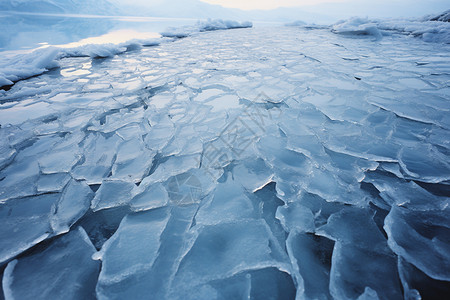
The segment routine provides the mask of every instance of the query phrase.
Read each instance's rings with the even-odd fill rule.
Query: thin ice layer
[[[330,274],[330,293],[333,297],[343,299],[354,299],[366,293],[375,294],[380,298],[384,298],[395,299],[401,297],[401,291],[397,273],[396,258],[388,247],[387,241],[377,227],[371,216],[371,211],[353,208],[346,208],[334,214],[328,219],[328,223],[319,229],[319,234],[334,240],[335,244],[333,250]],[[359,267],[361,262],[364,262],[364,267]],[[368,287],[372,291],[367,291]]]
[[[450,281],[450,276],[449,272],[450,268],[450,245],[448,240],[448,236],[450,228],[449,217],[449,209],[424,211],[416,211],[394,206],[386,218],[384,227],[387,233],[389,238],[388,242],[392,250],[397,254],[432,278],[439,280]]]
[[[105,264],[117,264],[116,259],[122,260],[122,255],[128,264],[124,266],[130,271],[124,276],[120,276],[122,269],[119,262],[119,268],[110,269],[106,277],[101,276],[97,288],[97,297],[101,299],[120,298],[135,298],[162,299],[171,298],[167,295],[171,290],[173,277],[177,270],[190,235],[182,233],[187,231],[192,223],[192,219],[198,207],[194,205],[182,207],[175,207],[171,209],[161,209],[140,214],[141,217],[131,217],[125,224],[128,228],[123,227],[114,235],[112,244],[107,243],[100,253]],[[151,233],[144,235],[145,240],[130,240],[127,236],[131,225],[130,220],[134,220],[133,227],[144,232],[151,226],[155,228]],[[144,266],[140,263],[144,261],[141,256],[129,256],[129,253],[144,253],[146,261],[151,260],[151,263]],[[120,249],[111,248],[119,244],[119,239],[125,239],[126,243],[120,244]],[[152,255],[148,257],[149,249]],[[165,224],[164,229],[160,226]]]
[[[15,199],[1,204],[0,207],[1,224],[0,229],[0,262],[5,262],[24,251],[45,239],[53,233],[50,224],[50,216],[52,212],[52,207],[59,198],[60,194],[44,194],[46,195]]]
[[[102,259],[102,270],[99,277],[97,292],[100,298],[103,298],[102,293],[102,287],[125,280],[127,277],[132,276],[136,273],[141,273],[151,268],[157,257],[160,246],[160,237],[166,226],[170,216],[168,209],[159,209],[161,210],[145,212],[140,214],[126,216],[122,221],[117,231],[103,246],[100,252],[95,255],[95,259]]]
[[[206,226],[199,228],[199,233],[192,246],[183,258],[174,280],[175,287],[173,289],[179,293],[189,288],[189,286],[200,284],[213,280],[226,278],[246,270],[255,270],[270,267],[278,268],[289,273],[289,268],[286,262],[286,257],[271,233],[269,228],[263,220],[248,220],[235,223],[223,223],[213,226]]]
[[[100,267],[100,263],[92,259],[91,256],[96,251],[83,228],[79,227],[78,228],[63,236],[53,241],[43,250],[37,249],[30,254],[10,262],[5,270],[3,277],[3,286],[6,299],[90,299],[94,297],[95,285]]]
[[[88,185],[84,182],[79,182],[72,180],[63,191],[59,200],[54,206],[54,215],[51,220],[51,224],[53,231],[57,234],[68,232],[71,226],[87,212],[90,206],[93,195],[92,191]]]

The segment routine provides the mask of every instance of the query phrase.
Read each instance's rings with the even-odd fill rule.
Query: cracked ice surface
[[[3,274],[3,293],[7,299],[32,298],[62,299],[61,290],[80,300],[95,296],[100,299],[262,299],[393,299],[442,296],[449,293],[450,269],[449,153],[450,149],[450,45],[430,44],[406,36],[389,36],[375,42],[370,38],[346,38],[325,30],[282,27],[210,32],[104,59],[73,57],[60,59],[60,68],[20,82],[0,95],[0,270]],[[59,281],[49,289],[43,283]]]

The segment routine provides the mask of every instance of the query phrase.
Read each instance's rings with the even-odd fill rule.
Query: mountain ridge
[[[108,15],[117,16],[122,15],[134,16],[180,18],[198,18],[202,19],[211,18],[221,18],[237,20],[246,20],[276,22],[287,22],[301,19],[308,22],[324,21],[330,18],[328,16],[317,13],[306,12],[298,8],[278,8],[270,11],[264,10],[252,10],[248,11],[232,8],[227,8],[197,0],[163,0],[153,4],[149,3],[144,6],[140,5],[125,4],[118,0],[3,0],[0,4],[0,11],[11,11],[31,13],[74,14]]]
[[[108,15],[119,15],[122,10],[108,0],[3,0],[0,4],[0,11],[10,11],[32,13],[70,14],[85,14]]]

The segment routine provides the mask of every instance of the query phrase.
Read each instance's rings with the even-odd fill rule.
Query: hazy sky
[[[412,16],[422,16],[426,14],[442,12],[450,8],[450,0],[200,0],[208,3],[221,5],[227,7],[238,8],[247,10],[250,9],[273,9],[279,7],[291,7],[293,6],[300,7],[306,11],[319,12],[326,14],[340,16],[356,15],[361,16],[381,16],[392,17],[401,16],[405,17]]]
[[[450,0],[194,0],[207,3],[220,5],[225,7],[249,10],[255,9],[269,10],[281,7],[298,7],[303,11],[307,13],[313,13],[340,18],[344,18],[352,16],[387,17],[419,17],[428,14],[433,14],[442,12],[450,8]],[[170,0],[111,0],[109,1],[128,5],[138,5],[146,7],[163,7],[167,6],[168,11],[174,8],[179,9],[183,6],[190,9],[193,2],[189,1],[178,0],[173,2]]]
[[[208,3],[221,5],[227,7],[237,8],[244,9],[273,9],[279,7],[299,6],[319,4],[322,3],[341,3],[350,1],[348,0],[200,0]]]

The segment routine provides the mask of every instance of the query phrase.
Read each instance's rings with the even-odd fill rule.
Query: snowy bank
[[[350,35],[368,35],[373,36],[377,38],[382,38],[382,33],[379,29],[377,23],[366,18],[361,18],[355,17],[347,20],[343,20],[338,22],[332,26],[331,31],[337,34]]]
[[[448,10],[443,13],[435,16],[430,16],[425,19],[428,21],[435,21],[446,22],[450,22],[450,10]]]
[[[199,21],[193,26],[185,26],[177,28],[170,28],[163,32],[159,38],[139,39],[133,39],[126,42],[119,43],[97,44],[93,43],[74,47],[69,46],[53,47],[38,49],[30,53],[21,54],[10,57],[0,57],[0,88],[13,85],[15,82],[41,74],[49,70],[59,66],[58,60],[67,57],[83,57],[102,58],[111,57],[115,55],[149,46],[157,46],[164,42],[170,42],[175,38],[186,37],[194,33],[209,31],[252,27],[252,22],[240,22],[220,19],[214,20],[209,19],[205,21]]]
[[[140,48],[160,45],[163,42],[167,42],[172,41],[172,39],[164,38],[154,38],[150,39],[133,39],[123,43],[115,44],[111,43],[107,44],[89,44],[76,47],[62,48],[61,51],[61,58],[66,57],[81,57],[104,58],[109,57],[129,51],[140,49]]]
[[[371,35],[380,38],[384,35],[388,35],[392,33],[402,34],[420,38],[427,42],[446,43],[450,43],[450,23],[441,21],[444,20],[448,19],[449,12],[436,17],[418,20],[403,20],[399,19],[385,20],[371,20],[367,18],[359,18],[355,17],[350,19],[337,22],[331,27],[331,31],[337,34],[350,35]]]
[[[309,29],[330,29],[333,33],[348,36],[372,36],[379,40],[383,36],[394,34],[402,34],[420,38],[426,42],[445,43],[450,44],[450,10],[438,15],[431,15],[418,19],[374,19],[355,17],[348,19],[339,21],[329,26],[325,25],[309,25],[302,21],[298,21],[285,24],[285,26],[292,26],[301,27]]]
[[[10,85],[19,80],[41,74],[51,69],[59,66],[57,61],[59,54],[59,49],[55,48],[48,48],[44,49],[39,49],[31,53],[22,54],[11,57],[0,57],[0,87]]]
[[[195,25],[189,26],[190,25],[179,27],[172,27],[161,33],[165,37],[172,37],[181,38],[186,37],[194,33],[200,32],[211,31],[232,29],[245,28],[250,28],[253,26],[252,22],[247,21],[243,22],[234,21],[228,20],[217,19],[211,20],[213,19],[209,19],[204,21],[198,21]]]
[[[12,57],[8,56],[0,58],[0,87],[10,86],[18,81],[39,75],[59,66],[58,60],[67,57],[81,57],[104,58],[109,57],[146,46],[153,46],[158,45],[162,42],[172,40],[165,38],[160,39],[138,40],[134,39],[124,43],[116,44],[90,44],[71,48],[61,47],[51,47],[38,49],[30,53],[19,54]]]

